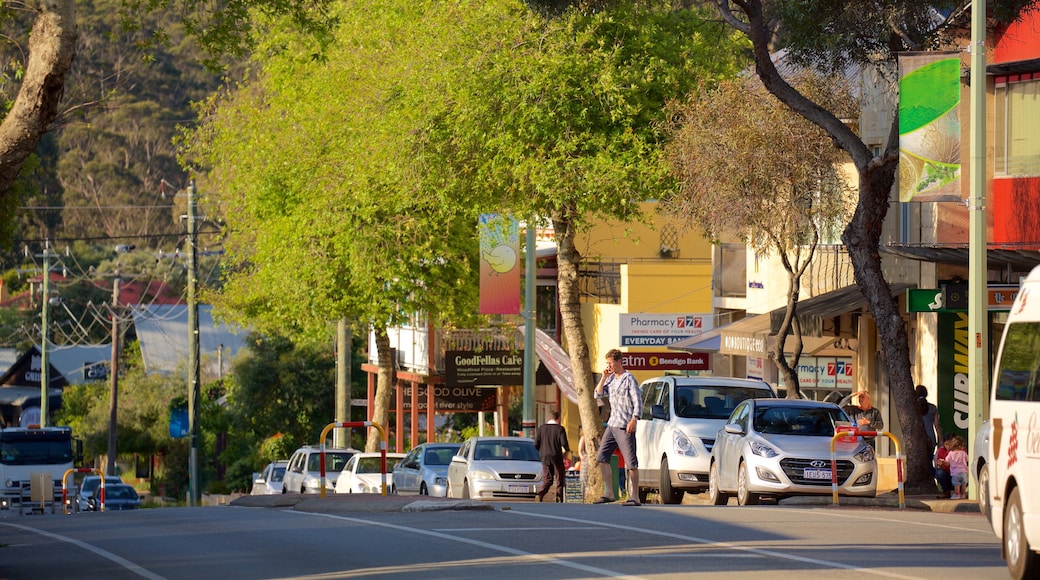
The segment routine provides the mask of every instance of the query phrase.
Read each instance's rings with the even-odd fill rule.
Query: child
[[[947,457],[950,467],[951,480],[954,486],[953,494],[951,495],[951,499],[967,499],[966,491],[968,467],[967,462],[967,454],[963,437],[956,435],[950,442],[950,452]]]
[[[950,499],[952,494],[953,489],[948,458],[950,443],[955,435],[954,433],[945,433],[942,438],[942,445],[940,446],[936,455],[936,466],[934,469],[935,478],[940,487],[941,491],[936,497],[940,499]]]

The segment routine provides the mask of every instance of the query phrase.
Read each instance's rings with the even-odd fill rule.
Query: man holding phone
[[[619,449],[626,466],[626,480],[629,498],[623,505],[638,506],[638,481],[635,432],[641,407],[639,386],[634,376],[623,367],[621,350],[612,349],[606,353],[606,369],[594,392],[597,398],[608,397],[611,410],[601,442],[597,458],[604,481],[605,494],[593,502],[599,504],[614,502],[610,464],[610,458],[615,449]]]

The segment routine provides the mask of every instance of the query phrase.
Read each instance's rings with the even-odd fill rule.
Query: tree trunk
[[[388,437],[390,432],[389,419],[389,408],[393,392],[393,376],[394,368],[389,338],[385,326],[376,326],[374,330],[378,361],[377,385],[373,407],[372,421],[379,424],[385,429]],[[365,448],[365,452],[376,452],[380,451],[379,431],[373,428],[368,431]]]
[[[28,62],[21,86],[10,111],[0,125],[0,207],[12,206],[13,186],[27,158],[35,149],[41,137],[57,114],[57,107],[62,97],[65,77],[74,57],[77,37],[75,0],[42,0],[36,4],[37,15],[28,42]]]
[[[569,205],[557,210],[552,216],[558,250],[557,258],[559,303],[564,337],[572,368],[575,388],[577,394],[582,436],[585,440],[588,457],[588,465],[583,465],[583,470],[587,470],[586,499],[593,499],[602,495],[603,483],[596,460],[600,438],[603,432],[603,424],[594,395],[594,382],[587,340],[581,316],[580,290],[578,284],[581,256],[574,243],[576,233],[573,218],[574,207]]]

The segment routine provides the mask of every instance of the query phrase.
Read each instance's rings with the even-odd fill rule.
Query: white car
[[[354,454],[340,473],[334,487],[336,494],[361,493],[383,494],[384,476],[387,494],[391,490],[393,478],[392,472],[395,466],[406,456],[401,453],[386,453],[385,469],[383,465],[382,453],[367,452]]]
[[[250,495],[276,495],[282,493],[284,475],[288,464],[288,460],[280,460],[269,463],[264,469],[254,480]]]
[[[714,505],[725,505],[730,495],[736,495],[739,505],[754,505],[763,497],[772,497],[778,500],[789,496],[833,493],[832,478],[835,469],[839,495],[872,497],[876,495],[878,468],[874,450],[859,437],[852,436],[835,441],[833,456],[831,448],[838,426],[853,426],[848,415],[836,404],[816,401],[781,399],[753,399],[744,401],[737,406],[716,438],[710,459],[709,496]]]
[[[746,399],[776,397],[769,384],[760,381],[734,378],[663,376],[644,381],[641,386],[643,407],[637,424],[636,439],[639,481],[639,501],[645,503],[649,491],[658,490],[662,504],[680,504],[686,491],[700,492],[708,488],[709,459],[716,436],[737,404]]]
[[[534,499],[542,484],[542,465],[539,454],[532,439],[516,437],[473,437],[464,442],[458,453],[452,459],[448,469],[448,486],[447,497],[456,498],[489,500],[498,499]]]
[[[452,458],[460,449],[461,443],[423,443],[412,449],[394,469],[393,478],[392,493],[404,495],[415,494],[445,497],[447,492],[447,472]]]
[[[305,446],[296,450],[290,458],[284,477],[282,489],[282,494],[295,493],[303,493],[314,494],[321,493],[321,454],[319,446]],[[325,448],[325,474],[326,488],[330,484],[335,484],[340,472],[350,458],[360,451],[353,449]]]

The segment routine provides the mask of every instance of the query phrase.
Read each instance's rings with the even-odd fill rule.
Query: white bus
[[[1040,578],[1040,267],[1036,267],[1023,283],[1010,312],[1001,341],[993,379],[990,407],[991,433],[989,455],[990,484],[988,489],[992,528],[1002,542],[1002,555],[1013,579]]]

